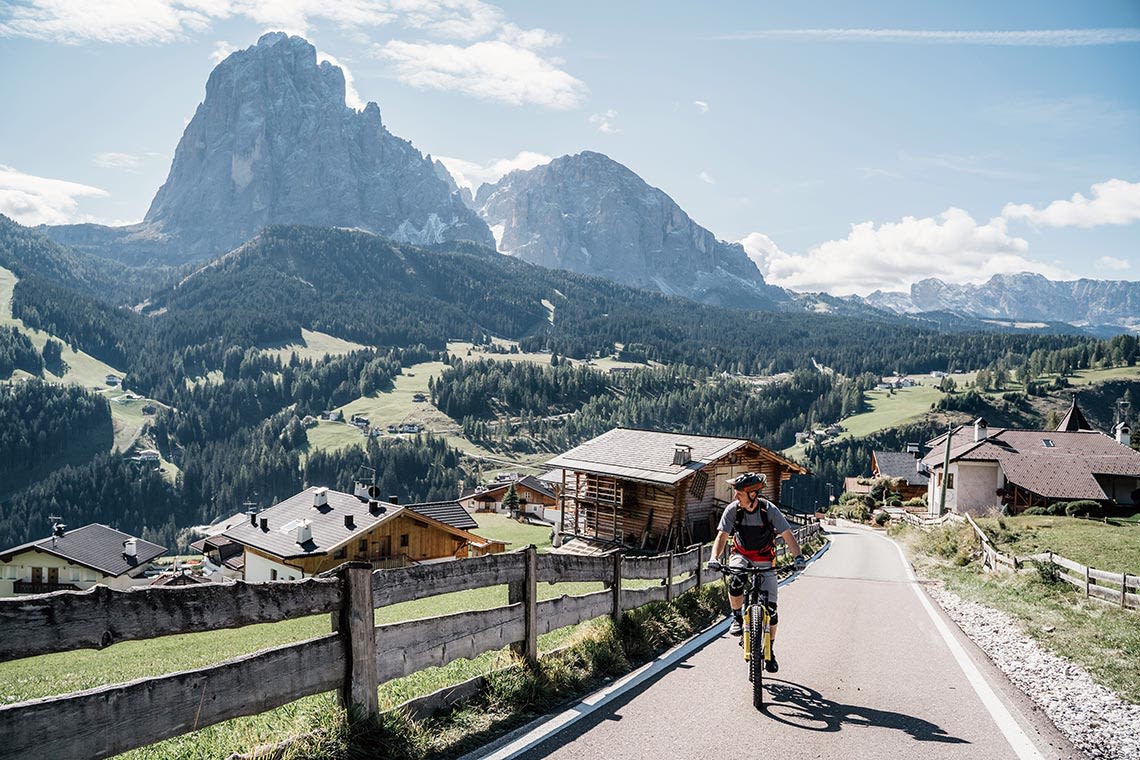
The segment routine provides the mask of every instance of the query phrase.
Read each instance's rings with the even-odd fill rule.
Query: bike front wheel
[[[753,704],[756,709],[761,709],[763,705],[763,677],[765,661],[765,641],[764,620],[765,612],[758,604],[751,608],[749,617],[750,651],[749,666],[753,692]]]

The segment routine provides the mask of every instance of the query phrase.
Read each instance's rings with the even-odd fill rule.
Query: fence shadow
[[[762,712],[774,720],[804,730],[820,732],[839,732],[846,726],[877,727],[903,731],[918,741],[961,744],[969,741],[948,734],[938,725],[910,715],[841,703],[825,698],[818,692],[790,681],[765,679],[765,687],[767,700]]]

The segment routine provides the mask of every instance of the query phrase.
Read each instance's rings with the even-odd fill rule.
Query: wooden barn
[[[564,547],[605,549],[617,546],[656,551],[707,540],[714,534],[716,521],[733,495],[725,481],[748,470],[765,473],[769,481],[762,495],[778,504],[782,482],[795,474],[808,475],[808,469],[748,439],[689,435],[618,427],[547,462],[549,466],[563,469],[559,533]]]

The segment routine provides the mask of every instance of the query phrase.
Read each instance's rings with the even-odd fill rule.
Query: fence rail
[[[1127,609],[1140,609],[1140,576],[1126,573],[1114,573],[1087,566],[1055,553],[1049,552],[1019,557],[1004,554],[995,548],[987,535],[968,514],[966,519],[980,543],[983,554],[983,569],[987,571],[1006,569],[1016,572],[1034,569],[1034,562],[1059,567],[1057,577],[1082,591],[1086,598]],[[1128,589],[1135,589],[1137,593],[1131,593]]]
[[[334,633],[228,660],[212,666],[73,693],[0,706],[0,758],[56,758],[63,760],[107,757],[237,717],[260,713],[306,696],[337,689],[341,702],[375,714],[378,684],[427,668],[511,646],[531,663],[537,659],[537,638],[543,633],[608,614],[614,617],[653,601],[666,601],[721,576],[702,572],[707,546],[651,557],[538,555],[534,548],[449,563],[374,570],[366,563],[350,562],[321,577],[297,581],[116,590],[101,586],[85,591],[0,599],[0,661],[85,648],[101,649],[125,641],[279,621],[313,614],[332,613]],[[508,606],[376,626],[374,608],[440,594],[507,584]],[[537,582],[601,581],[608,587],[602,591],[537,601]],[[793,530],[802,543],[821,532],[817,521]],[[627,580],[660,580],[660,584],[642,588],[622,587]]]

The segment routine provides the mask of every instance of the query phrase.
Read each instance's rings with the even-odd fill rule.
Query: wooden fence
[[[509,646],[534,664],[539,634],[608,614],[618,619],[622,613],[654,601],[669,601],[685,591],[720,578],[703,570],[706,548],[695,546],[685,551],[643,558],[621,556],[587,557],[536,553],[535,548],[448,563],[378,570],[365,563],[348,563],[318,578],[270,583],[152,587],[122,591],[100,586],[84,591],[0,599],[0,661],[85,648],[103,649],[119,642],[238,627],[324,613],[332,614],[333,633],[232,659],[207,667],[0,707],[0,757],[64,760],[107,757],[238,717],[260,713],[310,695],[337,690],[341,703],[375,715],[378,684],[430,667]],[[508,585],[508,606],[375,626],[374,608],[450,592],[503,585]],[[601,591],[538,601],[538,582],[601,581],[608,587]],[[802,543],[819,533],[818,522],[794,530]],[[622,580],[660,580],[661,584],[644,588],[624,587]]]
[[[1034,569],[1033,562],[1050,564],[1059,567],[1058,577],[1082,591],[1087,598],[1128,609],[1140,609],[1140,576],[1126,573],[1113,573],[1086,566],[1052,552],[1020,557],[1007,555],[997,550],[985,533],[968,514],[967,520],[979,541],[983,555],[983,569],[987,571],[1001,570],[1020,571]]]

